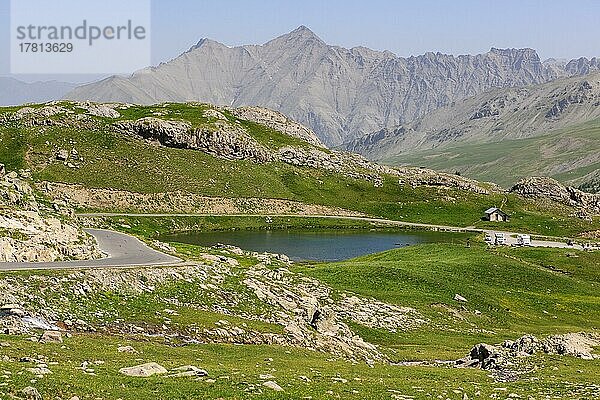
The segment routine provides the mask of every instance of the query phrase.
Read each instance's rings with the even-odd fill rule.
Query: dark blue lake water
[[[237,246],[245,250],[286,254],[294,261],[336,261],[343,260],[396,248],[424,243],[447,242],[464,242],[466,237],[464,234],[441,232],[415,231],[390,232],[384,231],[344,231],[323,230],[315,231],[291,231],[283,230],[261,231],[250,231],[196,232],[187,232],[163,236],[160,240],[192,244],[209,247],[219,243]]]

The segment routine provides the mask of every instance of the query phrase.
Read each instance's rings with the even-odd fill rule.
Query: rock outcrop
[[[600,346],[600,336],[586,333],[569,333],[562,335],[555,335],[549,336],[544,339],[539,339],[532,335],[525,335],[514,341],[506,341],[499,345],[490,345],[483,343],[475,345],[466,357],[456,361],[456,366],[463,367],[474,367],[492,371],[497,380],[517,380],[519,375],[523,372],[519,370],[519,359],[539,353],[573,356],[587,360],[598,359],[599,355],[593,353],[595,347]]]
[[[76,224],[67,222],[68,216],[60,215],[53,210],[48,210],[38,203],[31,187],[26,181],[21,179],[14,171],[0,179],[0,262],[40,262],[66,260],[99,258],[103,256],[94,239],[81,230]],[[22,175],[28,175],[27,171],[22,171]]]
[[[191,262],[186,266],[133,269],[104,269],[82,270],[59,276],[33,274],[24,278],[17,276],[7,276],[0,279],[0,331],[15,334],[29,334],[36,329],[57,331],[61,328],[73,331],[91,331],[132,332],[156,336],[177,337],[177,342],[249,344],[272,344],[297,347],[332,354],[349,360],[371,363],[388,361],[387,356],[374,345],[364,340],[348,326],[347,321],[373,328],[397,332],[412,330],[429,323],[423,315],[413,308],[389,304],[350,293],[336,291],[319,281],[290,271],[291,262],[286,256],[265,253],[247,252],[231,246],[216,246],[213,253],[199,255],[204,262]],[[210,327],[193,324],[180,327],[139,322],[124,322],[111,310],[112,318],[89,321],[90,316],[104,314],[108,310],[98,309],[88,299],[109,292],[117,296],[137,296],[152,293],[161,303],[175,308],[186,307],[222,314],[223,318]],[[186,285],[202,291],[202,296],[195,299],[186,298],[184,293],[170,293],[168,297],[162,297],[160,288],[175,285]],[[279,326],[275,331],[259,331],[247,325],[227,321],[229,315]],[[159,314],[167,320],[178,313],[173,309],[166,308]],[[250,266],[239,267],[238,256],[252,262]],[[118,352],[134,353],[136,349],[120,346]],[[42,290],[31,294],[30,285],[34,283]],[[132,373],[144,373],[137,366]],[[45,293],[54,294],[50,299]],[[60,299],[71,299],[66,303]]]
[[[290,136],[300,139],[318,147],[326,147],[312,130],[276,111],[260,107],[252,107],[248,106],[230,109],[232,114],[242,119],[255,122],[266,126]]]
[[[593,194],[587,193],[575,188],[562,185],[561,183],[551,178],[543,177],[531,177],[519,181],[516,185],[511,188],[511,192],[527,197],[534,198],[545,198],[570,206],[578,208],[587,213],[596,214],[600,214],[600,194]]]
[[[259,162],[266,162],[274,160],[268,149],[258,143],[241,127],[219,121],[215,123],[211,129],[195,128],[187,121],[174,121],[151,117],[147,117],[133,121],[125,121],[114,124],[115,128],[125,133],[138,135],[146,139],[155,140],[168,147],[185,148],[200,150],[213,155],[230,159],[249,159]]]

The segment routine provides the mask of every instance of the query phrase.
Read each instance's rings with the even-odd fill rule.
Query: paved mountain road
[[[0,270],[52,269],[89,268],[122,267],[143,266],[169,265],[178,264],[182,262],[179,258],[165,254],[151,248],[135,237],[114,231],[97,229],[86,229],[84,230],[95,237],[101,250],[108,255],[108,257],[95,260],[51,262],[4,262],[0,263]]]

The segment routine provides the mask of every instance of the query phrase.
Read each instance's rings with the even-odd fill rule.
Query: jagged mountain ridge
[[[436,110],[413,122],[393,129],[383,129],[344,145],[345,150],[361,153],[371,159],[397,165],[420,165],[444,171],[457,171],[470,177],[482,180],[491,180],[502,185],[511,185],[519,178],[529,175],[551,176],[571,185],[580,185],[584,190],[594,190],[600,156],[600,73],[596,72],[585,76],[568,78],[525,88],[510,88],[493,90]]]
[[[565,127],[600,118],[600,73],[596,72],[589,75],[558,80],[544,84],[527,87],[492,90],[445,107],[441,107],[410,123],[390,129],[382,129],[342,145],[345,150],[356,152],[375,160],[379,160],[408,153],[439,148],[441,149],[458,145],[491,142],[532,137]]]
[[[432,110],[495,87],[523,86],[550,81],[562,76],[575,75],[598,67],[597,61],[570,62],[563,67],[544,65],[533,49],[492,49],[486,54],[456,56],[430,52],[420,56],[404,58],[387,51],[380,52],[363,47],[349,49],[328,45],[305,26],[260,45],[230,47],[205,38],[180,56],[168,62],[138,72],[129,77],[111,77],[99,82],[78,87],[65,97],[74,100],[113,101],[147,104],[169,101],[198,101],[235,106],[256,105],[278,110],[313,129],[327,145],[336,145],[385,127],[392,127],[417,118]]]

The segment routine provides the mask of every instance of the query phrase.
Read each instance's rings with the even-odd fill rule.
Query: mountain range
[[[68,99],[108,102],[113,101],[146,104],[166,102],[199,101],[231,106],[257,105],[277,110],[312,128],[325,144],[335,146],[384,128],[391,128],[416,119],[433,110],[493,88],[520,87],[552,81],[558,78],[586,74],[599,68],[599,60],[583,58],[569,61],[550,60],[544,64],[533,49],[492,49],[485,54],[456,56],[431,52],[420,56],[404,58],[387,51],[376,51],[363,47],[345,48],[327,44],[309,29],[303,26],[263,44],[230,47],[209,39],[203,39],[185,53],[170,61],[135,73],[128,77],[113,76],[95,83],[78,87],[66,95]]]
[[[435,110],[414,121],[392,129],[383,129],[345,144],[343,149],[362,154],[371,159],[397,165],[418,165],[447,171],[458,172],[478,179],[489,180],[509,186],[520,178],[530,175],[546,175],[596,191],[600,161],[600,72],[595,72],[587,75],[560,79],[547,83],[528,87],[495,89]]]
[[[0,77],[0,106],[17,105],[27,103],[44,102],[59,99],[76,86],[75,84],[55,81],[26,83],[9,77]]]
[[[428,150],[437,149],[441,150],[466,143],[474,144],[535,137],[559,129],[600,118],[600,73],[596,72],[588,75],[560,79],[543,84],[524,87],[515,87],[491,90],[435,110],[414,121],[391,129],[385,128],[342,145],[346,150],[360,153],[372,159],[381,159]]]

